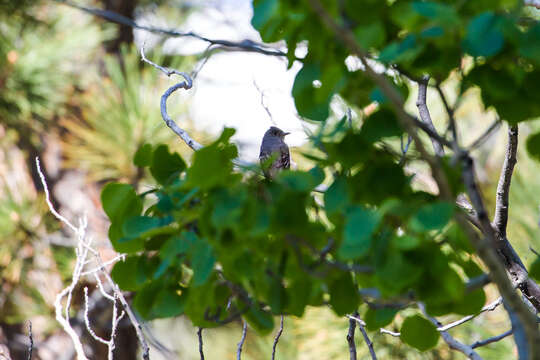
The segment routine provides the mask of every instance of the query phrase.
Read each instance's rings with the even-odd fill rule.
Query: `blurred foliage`
[[[92,84],[80,98],[81,117],[74,114],[64,119],[61,124],[69,131],[63,142],[63,149],[66,156],[66,166],[70,168],[86,170],[89,180],[94,181],[117,179],[132,182],[141,176],[132,163],[132,156],[143,143],[173,142],[173,134],[164,124],[160,114],[158,95],[166,85],[165,81],[160,81],[160,73],[151,66],[144,66],[137,49],[122,47],[120,58],[110,55],[104,57],[105,70],[106,76],[95,75]],[[175,57],[167,66],[184,68],[193,66],[190,58]],[[174,98],[169,101],[168,111],[172,114],[178,111]],[[152,60],[163,64],[164,56],[154,55]],[[184,117],[182,125],[187,122]]]

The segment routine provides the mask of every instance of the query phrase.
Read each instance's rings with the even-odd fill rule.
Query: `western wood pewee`
[[[259,157],[262,169],[265,176],[269,180],[273,179],[278,172],[283,169],[290,169],[290,155],[289,148],[284,141],[284,137],[290,133],[282,131],[282,130],[276,127],[272,126],[266,132],[262,140]]]

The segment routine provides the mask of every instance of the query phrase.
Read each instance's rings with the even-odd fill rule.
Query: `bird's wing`
[[[280,155],[278,167],[285,169],[289,169],[290,167],[290,154],[288,146],[286,144],[282,144],[280,147]]]

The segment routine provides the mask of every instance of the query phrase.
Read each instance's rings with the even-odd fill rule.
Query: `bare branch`
[[[480,146],[497,130],[498,130],[502,122],[498,117],[483,134],[478,138],[468,147],[469,151],[475,149]]]
[[[442,339],[448,344],[450,348],[460,352],[472,360],[479,360],[483,359],[473,350],[473,348],[467,345],[460,342],[451,336],[448,332],[444,331],[440,331]],[[428,315],[426,311],[425,307],[423,303],[418,303],[419,308],[426,318],[432,322],[435,326],[439,327],[442,325],[436,319]]]
[[[273,343],[272,351],[272,355],[271,359],[274,360],[275,358],[276,348],[281,335],[283,331],[284,317],[285,316],[281,315],[280,320],[280,327],[277,333]]]
[[[172,37],[182,37],[193,38],[210,44],[233,49],[238,49],[243,51],[259,53],[266,55],[286,57],[286,53],[263,44],[247,39],[238,42],[219,39],[211,39],[192,32],[183,32],[171,29],[165,29],[151,26],[141,25],[131,19],[114,12],[91,7],[81,6],[71,1],[63,0],[54,0],[60,3],[64,4],[90,14],[104,19],[111,22],[150,32],[166,35]]]
[[[243,321],[242,336],[240,342],[238,343],[237,350],[237,360],[241,360],[241,354],[243,345],[245,341],[247,330],[247,322],[245,320]]]
[[[29,342],[28,351],[27,360],[31,360],[32,358],[33,349],[34,345],[32,330],[32,322],[30,321],[28,321],[28,332]]]
[[[476,317],[484,312],[491,311],[495,310],[498,306],[502,304],[502,297],[500,297],[491,303],[483,307],[479,313],[473,315],[469,315],[464,317],[459,320],[453,322],[443,326],[439,326],[436,330],[442,331],[446,331],[452,328],[460,325]]]
[[[508,219],[509,193],[510,191],[511,179],[515,165],[517,161],[518,133],[518,126],[514,125],[509,128],[508,133],[508,144],[506,149],[505,158],[498,183],[496,197],[496,207],[493,221],[493,225],[502,237],[506,237],[506,231]]]
[[[260,96],[260,101],[261,105],[266,112],[269,117],[270,120],[273,125],[276,125],[275,120],[274,122],[273,117],[268,107],[265,103],[264,98],[264,93],[259,87],[255,79],[253,79],[253,83],[257,91],[259,92]]]
[[[174,120],[167,114],[167,99],[172,93],[181,88],[188,90],[192,88],[192,79],[187,73],[178,71],[174,69],[165,68],[150,61],[144,56],[144,46],[141,49],[141,56],[142,60],[148,63],[164,73],[168,76],[175,74],[182,76],[185,80],[172,86],[165,91],[161,98],[160,104],[161,114],[163,119],[167,126],[187,144],[191,148],[196,151],[202,148],[203,146],[189,136],[187,132],[178,126]]]
[[[491,343],[499,341],[512,334],[513,330],[511,329],[499,335],[495,336],[479,341],[477,341],[471,345],[471,348],[475,349],[476,348],[487,345]]]
[[[202,332],[203,328],[199,327],[197,332],[198,336],[199,348],[200,360],[205,360],[203,349],[203,343]]]
[[[346,338],[348,343],[350,358],[350,360],[357,360],[357,354],[355,340],[354,338],[356,325],[356,321],[353,317],[349,317],[349,325],[348,332]],[[353,315],[357,315],[357,311],[356,313]]]
[[[427,125],[432,131],[436,133],[436,130],[433,124],[428,107],[426,102],[428,82],[429,82],[429,75],[425,75],[418,83],[418,96],[417,100],[416,105],[418,109],[421,121]],[[429,138],[431,139],[435,154],[439,157],[444,157],[444,149],[442,145],[436,140],[433,138]]]
[[[384,334],[389,335],[395,337],[400,337],[400,332],[395,332],[382,328],[379,330],[381,334]]]
[[[448,116],[449,120],[449,127],[452,133],[454,146],[455,145],[456,147],[459,143],[458,140],[458,136],[456,127],[456,123],[454,115],[454,111],[450,106],[444,93],[441,87],[440,83],[437,82],[435,86],[436,89],[442,101]]]
[[[363,326],[359,324],[359,328],[363,336],[370,353],[372,360],[377,360],[372,341],[370,340],[366,330],[365,330],[364,326]]]

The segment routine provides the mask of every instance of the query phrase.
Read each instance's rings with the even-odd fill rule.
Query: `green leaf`
[[[192,263],[192,267],[194,272],[193,279],[193,285],[198,286],[203,284],[207,281],[211,274],[215,263],[215,258],[212,249],[205,239],[198,239],[194,245],[191,251]]]
[[[499,26],[500,20],[498,16],[490,12],[486,12],[479,15],[470,22],[467,28],[467,33],[464,39],[463,44],[466,52],[473,56],[492,56],[498,53],[502,48],[504,44],[504,38]]]
[[[165,318],[175,317],[183,314],[185,309],[186,297],[183,292],[181,296],[179,289],[173,285],[169,285],[160,289],[160,291],[156,294],[154,293],[155,298],[149,316],[150,319]]]
[[[419,237],[415,236],[408,235],[405,235],[401,236],[394,236],[392,239],[393,244],[399,249],[405,250],[409,250],[413,249],[417,247],[421,244],[421,240]]]
[[[368,330],[372,331],[377,330],[391,323],[398,311],[397,309],[387,308],[381,308],[377,309],[369,308],[365,314],[364,317]]]
[[[528,136],[526,143],[526,147],[528,152],[531,157],[538,161],[540,161],[540,132],[536,133]]]
[[[167,226],[172,222],[172,217],[165,218],[161,218],[146,216],[136,216],[135,217],[131,217],[125,220],[122,230],[125,236],[130,239],[140,237],[147,237],[152,236],[163,233],[174,231],[174,229]]]
[[[465,295],[461,297],[453,307],[452,312],[460,315],[464,315],[477,314],[481,310],[484,305],[486,301],[486,297],[485,293],[483,289],[477,289],[473,291],[465,293]]]
[[[127,291],[136,291],[144,284],[144,280],[142,283],[136,276],[137,272],[137,267],[140,257],[138,256],[127,256],[124,261],[120,261],[116,263],[111,271],[111,275],[114,282],[118,284],[121,289]]]
[[[108,183],[103,189],[101,193],[101,202],[104,210],[112,223],[123,221],[124,218],[141,214],[143,205],[142,200],[137,195],[132,186],[127,184],[113,183]]]
[[[412,3],[412,9],[420,15],[425,17],[431,19],[438,21],[441,25],[450,26],[454,26],[459,24],[459,18],[457,13],[454,7],[441,3],[429,1],[416,1]]]
[[[382,45],[386,38],[386,34],[385,29],[383,25],[380,21],[377,21],[367,25],[361,25],[357,27],[354,31],[355,36],[359,44],[365,49],[376,48]]]
[[[134,156],[134,157],[133,161],[136,166],[141,167],[146,167],[151,165],[152,164],[152,160],[153,152],[152,145],[147,143],[148,144],[143,144],[137,151]]]
[[[385,108],[383,108],[367,118],[361,129],[361,134],[364,139],[369,142],[375,142],[387,137],[400,136],[403,132],[397,121],[395,114],[391,111]]]
[[[447,202],[437,202],[439,203],[430,204],[423,206],[412,218],[410,223],[412,228],[418,231],[427,231],[441,229],[449,222],[452,217],[454,209],[454,205]]]
[[[229,143],[229,140],[236,130],[229,128],[225,128],[220,137],[213,143],[202,148],[194,153],[192,166],[188,169],[186,186],[196,187],[205,190],[221,185],[231,185],[238,176],[233,176],[232,173],[233,166],[232,161],[238,154],[236,146]]]
[[[261,309],[253,305],[243,316],[249,324],[252,327],[256,330],[262,335],[268,334],[272,330],[274,326],[274,320],[272,314],[269,312]]]
[[[349,203],[347,188],[347,183],[345,177],[339,176],[341,177],[336,178],[332,184],[327,190],[324,194],[324,198],[325,208],[328,214],[332,214],[341,211],[345,210],[345,208]]]
[[[538,257],[531,265],[529,269],[529,276],[530,276],[538,281],[540,281],[540,257]]]
[[[367,254],[371,246],[372,236],[376,229],[380,221],[380,217],[377,212],[359,207],[357,207],[348,212],[343,237],[343,242],[338,251],[339,256],[344,259],[353,259]]]
[[[400,252],[395,251],[386,252],[384,259],[385,260],[383,265],[376,268],[377,279],[380,285],[380,288],[383,293],[396,294],[417,282],[422,274],[422,265],[411,261]]]
[[[436,346],[440,335],[435,326],[428,320],[419,315],[414,315],[406,318],[401,327],[401,340],[411,346],[416,348],[421,351],[425,351]]]
[[[287,293],[280,279],[275,277],[273,277],[270,283],[269,291],[268,296],[268,304],[270,307],[273,314],[277,315],[282,314],[287,305],[288,301]]]
[[[274,16],[279,8],[279,2],[276,0],[260,0],[258,1],[254,1],[253,6],[253,16],[251,22],[252,26],[256,29],[260,30],[263,26],[266,23]]]
[[[289,171],[279,172],[277,180],[285,185],[291,189],[295,191],[308,192],[312,190],[324,180],[324,172],[318,167],[313,167],[309,172],[297,171]]]
[[[186,168],[186,164],[179,154],[175,153],[170,153],[167,145],[161,144],[154,150],[153,154],[152,163],[150,167],[150,171],[152,175],[156,180],[159,184],[164,184],[174,175],[178,175]]]
[[[329,302],[335,313],[339,316],[354,312],[358,308],[359,302],[359,297],[357,289],[353,281],[351,274],[347,272],[344,272],[330,284],[329,288],[330,298]]]

